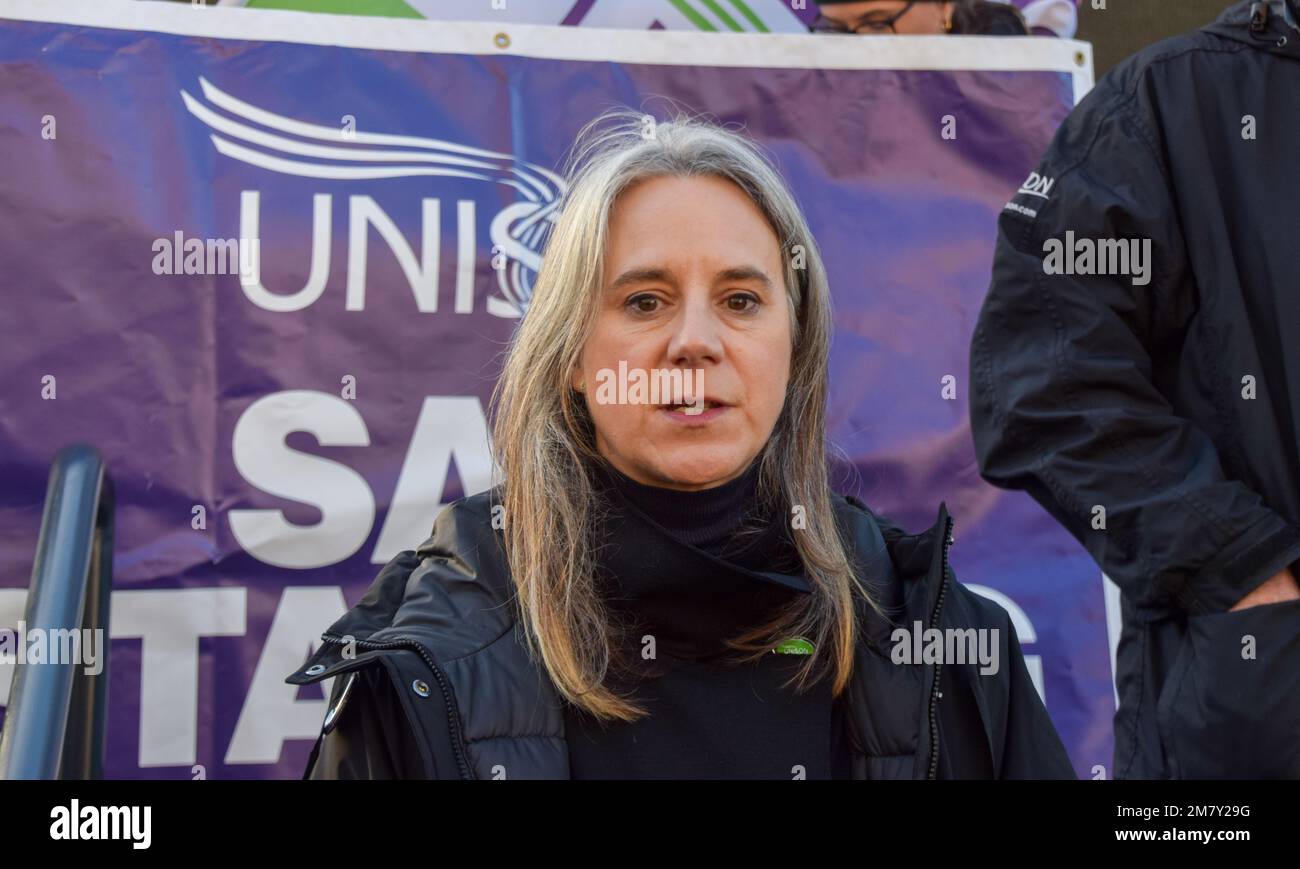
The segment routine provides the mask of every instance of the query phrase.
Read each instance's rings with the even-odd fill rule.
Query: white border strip
[[[135,0],[0,0],[0,18],[212,38],[281,42],[426,53],[502,54],[545,59],[670,65],[829,69],[1053,71],[1072,74],[1076,104],[1093,85],[1091,44],[1051,37],[874,36],[860,39],[796,34],[698,33],[687,31],[642,31],[485,22],[450,22],[158,2]],[[508,37],[508,48],[499,48],[495,41],[501,33]]]

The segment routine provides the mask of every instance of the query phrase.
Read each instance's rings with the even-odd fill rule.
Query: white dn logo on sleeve
[[[1032,172],[1017,192],[1045,199],[1049,199],[1049,194],[1055,183],[1055,179],[1040,175],[1036,172]]]

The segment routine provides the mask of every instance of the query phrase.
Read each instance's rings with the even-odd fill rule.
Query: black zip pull
[[[1256,2],[1252,3],[1250,10],[1250,29],[1252,33],[1257,34],[1262,32],[1266,29],[1269,16],[1269,8],[1267,3],[1259,0]]]

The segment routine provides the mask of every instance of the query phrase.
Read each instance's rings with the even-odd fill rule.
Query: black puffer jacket
[[[1157,44],[1125,62],[1100,81],[1062,125],[1037,169],[1001,213],[992,284],[977,325],[971,350],[972,427],[982,474],[995,485],[1025,489],[1079,539],[1123,593],[1123,631],[1117,656],[1116,777],[1300,777],[1300,601],[1228,612],[1247,593],[1300,557],[1300,273],[1295,265],[1300,208],[1300,33],[1280,18],[1281,3],[1264,27],[1250,27],[1251,3],[1239,3],[1202,31]],[[1098,263],[1044,263],[1051,243],[1117,240],[1150,246],[1144,274],[1096,274]]]
[[[361,601],[323,635],[323,646],[287,682],[303,684],[335,677],[328,713],[305,776],[313,778],[475,778],[564,779],[570,776],[561,702],[544,669],[530,661],[523,647],[499,530],[492,530],[493,492],[460,500],[439,514],[432,536],[415,551],[403,551],[384,567]],[[854,501],[835,498],[836,517],[863,566],[864,578],[894,617],[892,624],[864,605],[853,678],[846,698],[854,779],[919,779],[939,777],[941,767],[955,777],[1074,778],[1070,762],[1027,672],[1014,630],[1004,609],[957,584],[947,560],[952,525],[943,507],[934,528],[911,536]],[[892,629],[918,621],[936,627],[997,629],[998,671],[982,676],[976,664],[893,664],[890,658]],[[351,715],[356,727],[339,727]]]

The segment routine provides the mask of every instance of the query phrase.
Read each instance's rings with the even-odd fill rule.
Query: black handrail
[[[108,671],[107,631],[111,588],[114,511],[114,490],[100,454],[93,447],[78,444],[62,448],[52,462],[26,607],[24,633],[16,637],[18,643],[27,643],[30,637],[61,653],[42,663],[21,663],[16,667],[0,743],[0,779],[83,779],[102,778]],[[99,652],[98,673],[88,673],[83,653],[65,661],[65,651],[84,648],[84,630],[98,631],[94,649]]]

